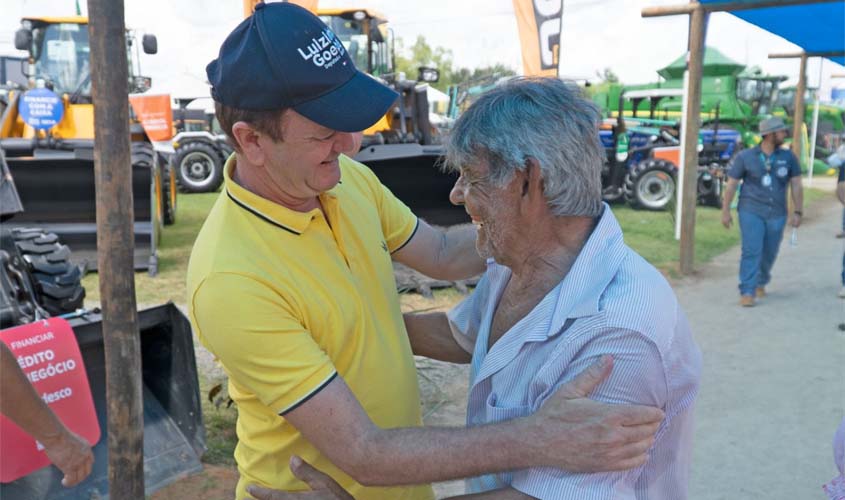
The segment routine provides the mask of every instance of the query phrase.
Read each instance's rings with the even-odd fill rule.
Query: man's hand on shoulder
[[[611,357],[606,355],[571,381],[559,388],[557,392],[549,398],[538,412],[522,421],[526,437],[534,443],[535,451],[550,465],[572,472],[600,472],[632,469],[646,463],[647,452],[653,444],[655,435],[665,414],[658,408],[634,405],[613,405],[589,400],[588,396],[611,372],[613,363]]]
[[[292,456],[290,462],[291,470],[295,477],[306,483],[312,491],[294,492],[288,492],[269,489],[254,485],[249,485],[246,490],[257,500],[294,500],[298,499],[313,500],[354,500],[354,498],[329,476],[316,469],[297,456]]]

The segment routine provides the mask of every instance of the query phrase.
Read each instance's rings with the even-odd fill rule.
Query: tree
[[[596,71],[596,74],[602,82],[611,83],[619,83],[619,78],[608,66],[601,71]]]
[[[396,71],[405,73],[407,78],[414,79],[418,77],[418,70],[420,66],[425,66],[437,68],[441,76],[439,81],[431,85],[437,89],[445,92],[450,85],[478,80],[494,75],[505,76],[517,75],[514,70],[500,63],[490,66],[471,69],[463,67],[457,69],[454,65],[452,51],[441,47],[433,47],[429,45],[424,36],[420,35],[409,49],[405,49],[401,38],[396,38]]]
[[[414,79],[418,77],[419,66],[435,67],[440,73],[440,81],[432,85],[441,90],[445,90],[451,80],[453,62],[451,50],[440,47],[431,47],[422,35],[419,35],[413,45],[406,51],[401,38],[396,38],[396,71],[405,73],[407,78]],[[410,58],[404,54],[410,50]]]

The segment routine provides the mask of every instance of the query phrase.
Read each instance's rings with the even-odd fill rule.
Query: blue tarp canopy
[[[845,1],[831,2],[781,7],[769,7],[729,12],[735,16],[783,38],[797,45],[807,52],[845,51]],[[703,4],[711,6],[722,3],[735,3],[722,0],[698,0]],[[845,56],[827,58],[845,67]],[[743,3],[754,4],[757,0],[747,0]]]

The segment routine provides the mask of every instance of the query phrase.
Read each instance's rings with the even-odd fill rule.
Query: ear
[[[265,157],[264,151],[259,140],[262,135],[249,124],[243,121],[239,121],[232,125],[232,133],[240,149],[249,163],[256,165],[263,165]]]

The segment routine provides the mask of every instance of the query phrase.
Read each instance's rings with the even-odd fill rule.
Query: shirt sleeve
[[[359,170],[362,174],[372,193],[378,212],[382,231],[390,253],[396,252],[409,242],[416,232],[418,225],[418,220],[407,205],[400,200],[385,186],[379,180],[368,167],[358,164]]]
[[[745,165],[744,156],[741,151],[739,154],[736,154],[729,164],[727,175],[731,178],[741,180],[745,175]]]
[[[637,404],[665,408],[668,400],[668,388],[662,358],[656,345],[640,333],[628,330],[614,330],[598,336],[583,347],[577,357],[567,364],[557,384],[540,397],[544,400],[563,384],[569,381],[605,354],[611,354],[615,360],[610,377],[596,388],[589,398],[615,404]],[[590,474],[569,472],[552,468],[531,468],[514,472],[511,486],[524,493],[542,499],[581,498],[614,500],[635,498],[635,485],[642,471],[642,467],[628,471]]]
[[[795,155],[791,152],[789,152],[789,156],[790,160],[789,161],[790,165],[789,166],[790,170],[789,177],[792,178],[802,175],[800,164],[798,160]]]
[[[275,413],[283,414],[299,405],[328,384],[337,373],[333,364],[298,318],[294,308],[277,291],[255,279],[237,274],[213,274],[201,283],[191,299],[191,314],[197,334],[202,342],[220,361],[236,388],[254,396]],[[233,300],[233,289],[238,291],[239,300]]]
[[[486,271],[472,293],[447,313],[450,328],[457,343],[466,351],[471,354],[473,353],[478,331],[484,311],[483,307],[489,293],[490,279]]]

